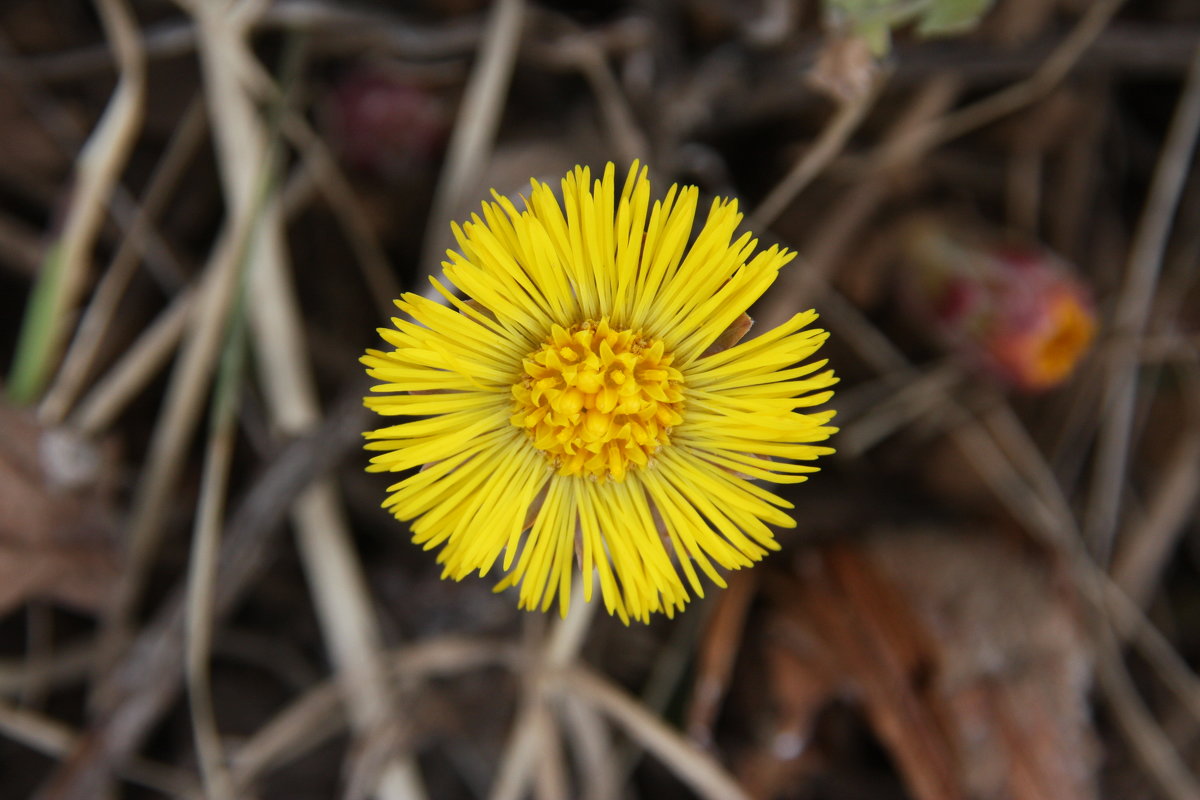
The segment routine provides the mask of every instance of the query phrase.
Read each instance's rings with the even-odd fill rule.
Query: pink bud
[[[384,179],[395,179],[438,156],[445,142],[449,128],[449,113],[444,102],[431,88],[389,71],[381,65],[359,67],[350,72],[336,84],[324,103],[322,118],[331,141],[342,160],[352,168],[373,173]]]
[[[987,237],[936,218],[924,217],[907,224],[902,234],[900,278],[909,309],[918,322],[930,326],[933,337],[946,348],[1019,390],[1034,391],[1049,389],[1063,381],[1089,349],[1096,331],[1096,319],[1089,291],[1070,264],[1048,250],[1035,244]]]

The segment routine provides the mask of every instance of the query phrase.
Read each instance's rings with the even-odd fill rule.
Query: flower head
[[[1095,312],[1086,286],[1067,263],[1044,248],[1028,243],[1002,240],[929,217],[918,217],[908,222],[903,236],[905,289],[911,311],[948,348],[1014,388],[1030,392],[1050,389],[1065,380],[1088,351],[1096,332]]]
[[[390,182],[408,176],[433,160],[443,148],[450,126],[450,114],[444,102],[432,87],[423,85],[382,64],[356,66],[335,84],[322,105],[320,120],[338,155],[350,167]]]
[[[605,607],[625,621],[673,612],[704,590],[698,571],[722,587],[721,570],[748,566],[779,546],[769,525],[792,527],[791,504],[754,482],[797,483],[817,469],[806,463],[832,450],[816,444],[830,437],[832,411],[800,412],[828,400],[835,378],[823,361],[805,363],[828,335],[805,327],[817,317],[811,310],[758,337],[737,343],[749,326],[745,312],[795,254],[774,246],[759,252],[750,233],[733,238],[741,219],[736,201],[717,199],[689,248],[698,196],[697,187],[672,186],[664,199],[652,202],[646,170],[634,163],[619,194],[611,162],[599,181],[579,166],[562,180],[561,203],[550,187],[535,180],[523,211],[500,194],[454,233],[459,246],[443,264],[445,278],[470,299],[460,299],[437,277],[430,280],[450,306],[411,293],[396,302],[406,316],[379,332],[392,351],[369,350],[362,360],[379,383],[365,403],[379,414],[413,418],[366,434],[373,472],[421,469],[391,486],[384,504],[398,519],[409,520],[415,542],[438,552],[446,578],[485,575],[498,561],[505,575],[496,589],[518,586],[521,607],[549,609],[557,597],[564,615],[577,561],[589,601],[597,579]]]

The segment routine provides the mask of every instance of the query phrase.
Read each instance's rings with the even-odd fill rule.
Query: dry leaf
[[[801,747],[780,746],[810,741],[818,711],[837,698],[856,702],[916,800],[1012,798],[1016,800],[1084,800],[1095,796],[1092,738],[1087,701],[1091,670],[1090,655],[1069,599],[1059,592],[1050,569],[1010,545],[999,532],[979,535],[956,530],[892,531],[862,543],[834,545],[801,553],[798,575],[771,584],[774,609],[768,637],[761,646],[766,662],[774,730],[758,751],[742,757],[739,773],[758,798],[778,797],[814,764]]]
[[[4,613],[30,599],[51,599],[86,610],[98,608],[105,601],[120,572],[113,534],[111,448],[101,449],[65,431],[44,429],[29,412],[0,405],[0,613]]]
[[[932,673],[932,692],[944,706],[960,756],[960,775],[972,798],[1010,797],[1022,800],[1082,800],[1094,797],[1094,752],[1087,700],[1091,682],[1091,655],[1070,599],[1057,589],[1052,571],[998,535],[965,535],[960,530],[879,537],[871,547],[873,558],[900,589],[937,645],[936,668]]]

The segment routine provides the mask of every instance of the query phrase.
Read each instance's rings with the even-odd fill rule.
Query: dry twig
[[[9,393],[20,403],[30,403],[39,394],[63,347],[74,309],[85,286],[93,246],[104,217],[104,212],[134,143],[144,112],[145,86],[145,61],[136,22],[124,0],[98,0],[98,10],[120,66],[120,79],[104,115],[76,162],[77,183],[62,234],[55,246],[49,250],[37,291],[27,308],[26,325],[22,333],[22,348],[16,356]]]
[[[1200,49],[1198,49],[1181,95],[1154,176],[1131,249],[1124,284],[1115,314],[1114,349],[1104,393],[1105,416],[1098,438],[1094,477],[1085,522],[1085,535],[1101,564],[1108,562],[1119,521],[1120,498],[1131,444],[1133,418],[1137,400],[1138,348],[1145,330],[1171,224],[1200,133]]]
[[[445,222],[464,199],[464,194],[487,162],[498,126],[523,27],[524,0],[498,0],[492,10],[478,57],[465,91],[432,204],[419,267],[422,274],[430,274],[440,260],[446,237]],[[430,296],[440,300],[440,295],[430,289]]]

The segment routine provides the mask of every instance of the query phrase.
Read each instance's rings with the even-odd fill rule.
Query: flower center
[[[631,465],[644,468],[655,451],[668,442],[671,428],[682,421],[682,373],[671,365],[674,356],[666,352],[662,341],[642,338],[636,331],[611,328],[606,317],[564,329],[555,325],[543,346],[524,359],[522,379],[513,385],[514,411],[511,420],[515,426],[525,429],[536,447],[545,453],[560,473],[623,480]]]
[[[1068,374],[1090,344],[1095,332],[1093,319],[1077,300],[1071,297],[1057,299],[1053,311],[1052,327],[1038,344],[1034,365],[1037,377],[1049,385],[1056,383]]]

